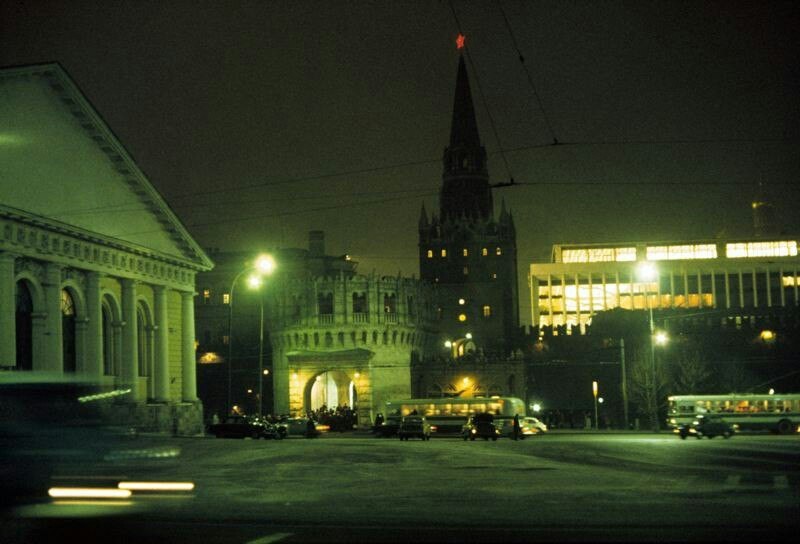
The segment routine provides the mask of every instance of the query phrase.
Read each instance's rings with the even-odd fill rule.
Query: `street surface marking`
[[[273,534],[264,536],[254,540],[248,542],[245,544],[269,544],[281,541],[293,535],[292,533],[275,533]]]

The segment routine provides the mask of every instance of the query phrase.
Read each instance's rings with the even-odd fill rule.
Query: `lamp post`
[[[598,384],[597,380],[592,382],[592,387],[594,399],[595,424],[595,430],[598,430]]]
[[[251,265],[242,270],[234,276],[231,285],[229,302],[228,355],[227,410],[229,414],[231,410],[232,394],[232,345],[233,341],[232,328],[232,323],[234,296],[235,287],[237,282],[242,275],[249,272],[256,272],[249,279],[252,288],[253,278],[258,278],[258,286],[260,286],[260,280],[261,276],[271,274],[275,267],[275,261],[269,254],[261,254],[255,259]],[[260,299],[260,318],[259,351],[259,384],[260,388],[259,397],[259,416],[261,411],[261,398],[263,391],[261,390],[263,375],[262,369],[263,351],[263,296]]]
[[[651,398],[653,414],[653,422],[654,430],[658,431],[658,418],[657,414],[658,404],[656,399],[657,395],[655,360],[655,348],[653,310],[650,302],[647,284],[657,279],[658,275],[656,267],[648,261],[644,261],[638,265],[637,274],[639,281],[645,283],[644,293],[649,313],[650,354],[651,372],[652,383],[651,386]]]

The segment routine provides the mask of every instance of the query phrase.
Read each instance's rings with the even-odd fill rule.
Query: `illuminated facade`
[[[114,419],[149,430],[194,434],[203,432],[202,409],[195,392],[195,345],[193,303],[196,273],[210,269],[212,264],[66,73],[56,63],[0,70],[0,120],[0,153],[2,157],[0,219],[0,367],[5,371],[43,371],[60,377],[80,379],[106,390],[129,391],[112,405]]]
[[[325,256],[323,234],[312,230],[308,250],[284,249],[272,253],[277,264],[274,274],[264,281],[265,328],[268,335],[266,362],[274,401],[264,409],[280,414],[301,414],[325,406],[334,408],[346,404],[357,409],[359,426],[369,426],[386,401],[392,398],[407,398],[411,392],[411,362],[422,358],[430,348],[431,337],[429,332],[430,290],[426,284],[412,278],[368,276],[356,274],[357,263],[344,256]],[[224,301],[235,276],[245,265],[244,255],[216,253],[213,257],[221,264],[216,270],[197,278],[200,289],[209,292],[209,302],[197,300],[198,330],[201,341],[199,353],[222,362],[228,357],[224,337],[228,335],[230,308]],[[232,299],[235,310],[233,336],[234,347],[246,343],[247,351],[234,360],[236,368],[246,367],[251,382],[236,381],[237,386],[245,391],[244,383],[253,384],[259,368],[253,364],[257,357],[257,333],[259,300],[252,294],[246,295],[244,286],[236,286]],[[242,335],[242,327],[250,328],[251,334]],[[242,398],[239,390],[233,400]]]
[[[771,239],[749,239],[654,243],[554,245],[551,264],[531,264],[529,276],[533,321],[541,330],[546,327],[563,328],[568,333],[577,328],[583,333],[595,313],[616,308],[641,310],[692,309],[725,309],[731,315],[737,314],[746,315],[757,309],[798,306],[798,270],[800,266],[796,239],[783,237]],[[636,269],[642,261],[651,263],[656,277],[643,279]]]

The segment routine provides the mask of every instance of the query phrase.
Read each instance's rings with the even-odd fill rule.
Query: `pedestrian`
[[[212,419],[211,421],[213,425],[215,425],[219,424],[220,420],[218,415],[216,412],[212,415]]]
[[[518,414],[515,414],[514,418],[513,419],[513,438],[516,442],[521,436],[521,428]]]
[[[315,423],[313,419],[309,417],[307,420],[306,427],[306,438],[314,438],[316,435],[316,427]]]

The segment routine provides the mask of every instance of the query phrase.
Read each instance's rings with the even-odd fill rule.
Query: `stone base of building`
[[[134,403],[117,403],[106,407],[106,415],[108,420],[115,425],[132,427],[141,432],[152,432],[168,434],[175,436],[196,436],[204,433],[203,407],[200,401],[193,402],[133,404]]]

